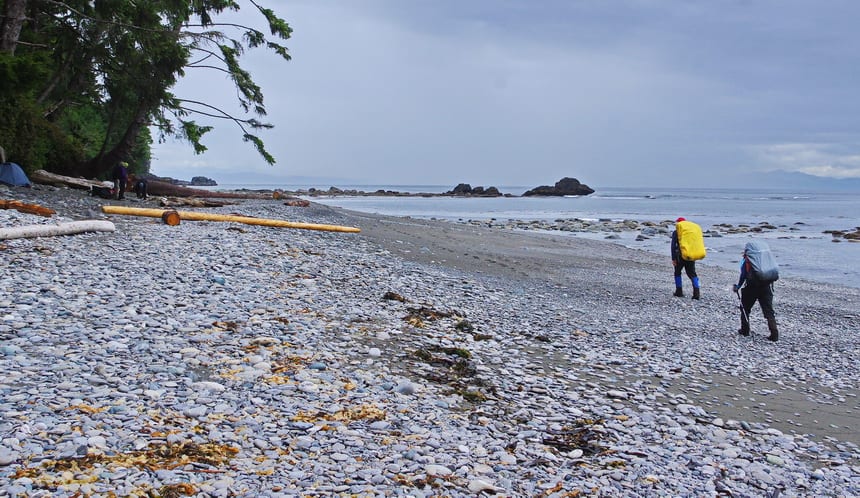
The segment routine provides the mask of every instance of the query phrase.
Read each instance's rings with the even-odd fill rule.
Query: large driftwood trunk
[[[97,220],[84,220],[80,221],[68,222],[57,225],[32,225],[4,228],[0,228],[0,240],[23,238],[28,238],[50,236],[69,235],[90,232],[111,232],[115,231],[115,226],[111,221]]]
[[[253,225],[288,228],[355,233],[360,232],[359,228],[345,226],[291,222],[283,220],[270,219],[231,215],[227,215],[189,211],[175,211],[182,220],[201,221],[216,221],[235,222]],[[167,210],[105,205],[101,210],[107,214],[118,214],[162,218],[165,212],[174,210]]]
[[[44,170],[37,170],[29,175],[29,179],[35,183],[50,185],[63,186],[77,189],[88,190],[95,186],[100,187],[113,187],[113,182],[93,180],[89,180],[82,178],[75,178],[48,172]]]
[[[252,199],[273,199],[273,194],[253,193],[218,192],[200,189],[191,188],[157,180],[149,179],[147,183],[147,194],[155,196],[213,198]],[[92,186],[105,187],[112,187],[114,183],[107,181],[89,180],[82,178],[71,177],[48,172],[44,170],[37,170],[29,175],[29,179],[35,183],[62,186],[79,189],[90,190]]]
[[[193,197],[216,198],[255,199],[270,199],[274,197],[271,194],[251,193],[217,192],[203,189],[198,189],[177,185],[167,182],[149,179],[147,182],[147,191],[148,195],[176,197]]]

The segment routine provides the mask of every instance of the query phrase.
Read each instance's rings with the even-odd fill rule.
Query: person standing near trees
[[[112,178],[118,201],[124,199],[124,195],[128,181],[128,163],[121,160],[114,168],[112,174]]]

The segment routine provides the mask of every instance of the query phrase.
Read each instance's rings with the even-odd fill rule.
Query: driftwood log
[[[218,201],[209,199],[205,199],[188,197],[162,197],[159,202],[160,206],[169,208],[182,206],[193,207],[222,207],[231,203],[224,201]]]
[[[218,198],[255,199],[273,199],[272,194],[268,194],[256,192],[220,192],[191,188],[159,180],[147,179],[147,194],[158,196]],[[37,170],[29,175],[29,179],[34,183],[59,186],[64,186],[77,189],[89,190],[93,187],[113,187],[113,183],[109,181],[89,180],[61,175],[43,170]]]
[[[223,192],[211,191],[203,189],[198,189],[177,185],[159,180],[147,179],[147,195],[178,197],[226,198],[245,199],[273,199],[272,194],[255,193]]]
[[[54,210],[37,204],[25,203],[21,201],[13,200],[0,200],[0,209],[13,209],[20,212],[39,215],[45,217],[50,217],[57,212]]]
[[[89,190],[93,187],[113,187],[113,183],[107,181],[89,180],[81,178],[77,178],[60,175],[42,170],[36,170],[29,175],[29,179],[34,183],[59,186],[63,186],[78,189]]]
[[[225,215],[210,213],[204,213],[192,211],[176,211],[181,219],[192,221],[214,221],[235,222],[253,225],[288,228],[355,233],[360,232],[359,228],[344,226],[306,223],[233,215]],[[116,214],[162,218],[165,210],[157,209],[137,208],[109,205],[104,205],[101,210],[107,214]]]
[[[163,212],[161,218],[164,224],[171,226],[177,226],[181,223],[181,219],[177,211],[173,210],[168,210]]]
[[[113,223],[109,221],[99,220],[83,220],[63,223],[56,225],[31,225],[14,227],[0,228],[0,240],[66,235],[90,232],[111,232],[115,231],[115,227]]]

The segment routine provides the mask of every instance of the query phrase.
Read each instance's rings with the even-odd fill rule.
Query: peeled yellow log
[[[181,221],[179,214],[174,210],[167,210],[169,211],[164,211],[161,217],[162,221],[166,224],[170,226],[178,226]]]
[[[224,215],[212,213],[204,213],[193,211],[176,211],[182,220],[191,221],[214,221],[235,222],[253,225],[325,231],[346,232],[354,233],[361,232],[359,228],[344,226],[306,223],[232,215]],[[107,214],[117,214],[161,218],[166,210],[147,208],[137,208],[121,206],[105,205],[101,210]]]
[[[30,225],[4,228],[0,228],[0,240],[22,238],[67,235],[90,232],[112,232],[116,230],[114,224],[108,221],[100,220],[83,220],[63,223],[56,225]]]

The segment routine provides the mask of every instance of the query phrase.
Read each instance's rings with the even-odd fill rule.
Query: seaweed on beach
[[[570,425],[564,427],[560,430],[547,432],[547,436],[543,438],[543,443],[556,448],[560,451],[567,452],[579,449],[587,456],[593,456],[603,453],[606,449],[600,444],[605,435],[602,429],[603,420],[580,419],[575,421]]]
[[[472,335],[473,340],[477,341],[481,341],[493,339],[493,336],[489,334],[485,334],[475,331],[475,326],[469,321],[465,319],[460,319],[455,325],[455,329],[458,331],[467,333]]]
[[[26,477],[33,481],[33,486],[37,488],[50,489],[69,484],[99,482],[101,470],[106,467],[138,468],[153,472],[164,469],[168,470],[189,465],[200,467],[196,472],[221,472],[218,468],[225,466],[241,451],[233,446],[215,443],[201,443],[186,442],[181,444],[151,444],[148,449],[112,454],[90,453],[81,457],[72,457],[43,461],[39,466],[20,468],[11,476],[15,479]],[[181,487],[170,491],[175,493],[191,489]],[[180,496],[177,494],[165,494],[162,496]]]
[[[453,316],[462,316],[461,314],[451,311],[441,311],[425,306],[418,307],[411,307],[407,308],[408,314],[404,320],[407,320],[412,317],[416,317],[420,319],[424,319],[430,321],[435,321],[444,318],[449,318]]]
[[[223,329],[228,330],[232,332],[238,332],[240,325],[233,321],[216,321],[211,324],[217,329]]]
[[[453,367],[456,362],[446,356],[451,356],[467,359],[471,358],[471,353],[467,350],[463,348],[459,348],[436,346],[425,349],[419,349],[414,352],[414,356],[419,358],[428,363],[442,364]],[[445,354],[445,356],[434,355],[433,352]]]
[[[495,393],[495,387],[477,376],[477,368],[470,360],[471,354],[467,349],[437,346],[430,348],[416,350],[412,355],[435,369],[422,375],[429,381],[450,386],[450,393],[458,394],[470,403],[478,403],[488,399],[488,394]]]
[[[300,422],[308,422],[315,423],[319,421],[333,421],[349,423],[362,420],[372,422],[384,420],[388,417],[385,411],[372,404],[365,404],[340,410],[333,413],[328,413],[321,411],[300,411],[290,419],[293,421]]]
[[[383,296],[382,299],[385,300],[391,300],[406,303],[404,302],[408,302],[408,300],[399,294],[396,293],[391,291],[387,291]]]
[[[274,374],[294,374],[305,367],[310,362],[311,358],[305,356],[293,355],[287,355],[278,358],[272,362],[271,372]]]
[[[183,496],[194,496],[198,491],[197,487],[190,483],[176,483],[174,484],[169,484],[165,485],[160,488],[157,496],[164,498],[177,498]]]

